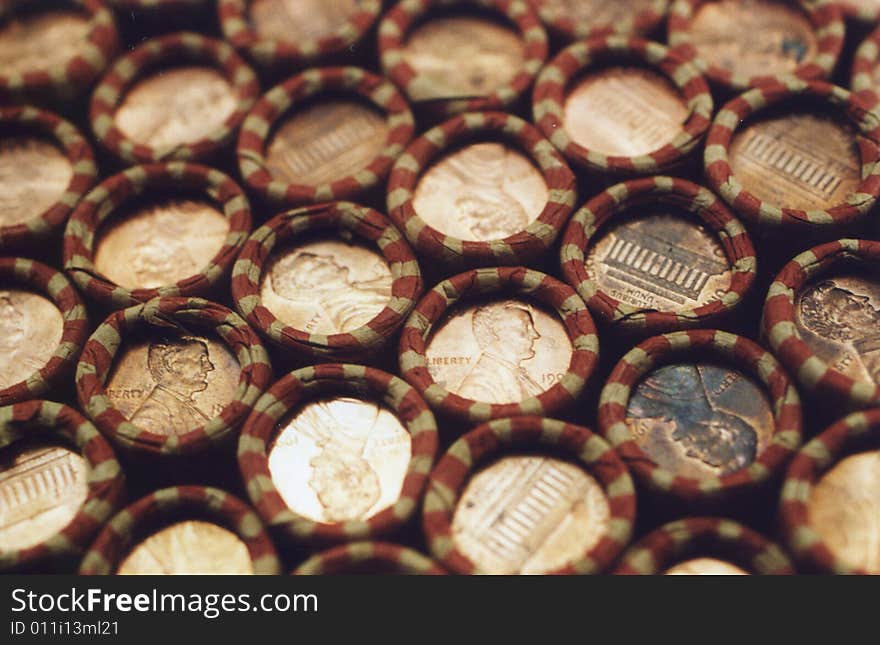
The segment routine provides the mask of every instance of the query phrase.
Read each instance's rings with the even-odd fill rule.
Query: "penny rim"
[[[666,18],[671,0],[652,0],[648,6],[627,17],[623,20],[612,25],[592,25],[587,22],[580,22],[566,15],[554,12],[545,0],[530,0],[543,24],[552,32],[559,35],[568,40],[582,40],[614,34],[646,34],[659,27]]]
[[[145,532],[167,521],[185,515],[204,517],[230,530],[237,535],[246,546],[255,574],[260,575],[277,575],[281,573],[281,563],[270,538],[259,516],[246,504],[230,494],[215,488],[200,486],[180,486],[158,490],[140,499],[116,514],[100,532],[83,559],[79,571],[80,575],[110,575],[114,573],[139,533]]]
[[[589,170],[608,173],[639,174],[655,174],[679,163],[698,147],[710,127],[713,109],[712,97],[708,86],[698,70],[675,52],[660,44],[636,38],[610,36],[574,44],[565,49],[543,68],[537,79],[532,100],[532,107],[535,123],[556,148],[572,163]],[[634,156],[613,156],[590,149],[574,141],[564,127],[564,107],[566,90],[571,81],[593,67],[609,61],[645,63],[650,70],[658,72],[675,85],[687,105],[688,115],[682,130],[675,138],[649,154]]]
[[[642,485],[653,492],[687,501],[713,501],[741,492],[755,489],[766,483],[786,464],[801,444],[802,422],[800,398],[786,371],[770,353],[746,338],[718,330],[692,330],[669,333],[649,338],[627,353],[615,367],[600,395],[598,421],[601,434],[611,442]],[[676,359],[686,359],[697,355],[706,356],[743,371],[762,385],[770,400],[774,424],[772,439],[750,465],[724,475],[708,474],[701,477],[685,477],[659,466],[636,442],[625,421],[630,398],[639,380],[655,368]]]
[[[714,194],[704,188],[685,180],[669,177],[656,177],[648,179],[633,180],[614,186],[592,199],[574,215],[563,236],[560,257],[563,276],[586,302],[591,311],[604,321],[626,330],[656,332],[701,326],[735,309],[750,290],[755,280],[757,263],[754,248],[747,231]],[[703,305],[677,312],[669,312],[641,308],[619,301],[602,290],[585,265],[586,251],[601,228],[626,209],[644,201],[674,205],[694,214],[717,235],[733,273],[729,288],[721,297]]]
[[[415,390],[399,378],[374,368],[349,364],[323,364],[294,371],[277,381],[256,403],[242,430],[238,448],[239,467],[251,500],[269,527],[288,540],[295,542],[334,543],[376,538],[393,532],[409,520],[418,508],[437,449],[438,439],[436,421],[424,401]],[[374,397],[390,408],[400,420],[411,437],[411,455],[400,494],[395,503],[364,520],[353,520],[337,523],[316,522],[292,511],[281,496],[272,479],[268,463],[269,446],[277,423],[293,408],[319,394],[329,392],[347,392]]]
[[[424,289],[418,263],[410,247],[393,225],[377,211],[348,202],[336,202],[312,206],[281,213],[255,231],[245,244],[232,272],[232,293],[238,311],[258,330],[279,346],[298,354],[315,357],[362,357],[382,348],[409,314]],[[263,304],[260,294],[260,283],[265,266],[273,250],[284,243],[312,231],[326,231],[340,235],[349,233],[376,246],[390,268],[392,280],[390,299],[381,311],[365,324],[347,333],[316,334],[285,324]]]
[[[445,571],[429,558],[411,549],[393,544],[382,542],[356,542],[338,546],[310,557],[293,571],[293,575],[339,575],[350,574],[362,567],[374,566],[403,575],[446,575]]]
[[[394,161],[398,158],[415,131],[415,122],[405,99],[386,79],[356,67],[328,67],[308,70],[291,78],[269,91],[258,100],[243,122],[237,145],[237,153],[240,172],[249,187],[273,204],[294,206],[309,203],[353,198],[379,185],[387,176]],[[365,99],[384,113],[388,131],[383,150],[365,167],[349,176],[339,178],[331,182],[313,185],[291,183],[274,177],[267,165],[266,151],[271,130],[285,115],[308,99],[329,91],[340,92]]]
[[[234,139],[237,129],[259,94],[259,81],[254,73],[227,43],[189,32],[179,32],[147,41],[116,61],[102,79],[92,95],[90,107],[90,119],[93,130],[99,142],[119,159],[129,164],[159,162],[177,160],[196,160],[208,157],[230,144]],[[222,127],[199,141],[160,148],[133,141],[116,124],[114,114],[125,95],[143,75],[162,63],[182,61],[204,63],[221,72],[238,98],[236,109],[224,120]]]

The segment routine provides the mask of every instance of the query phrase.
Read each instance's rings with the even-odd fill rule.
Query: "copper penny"
[[[126,137],[137,143],[160,149],[194,143],[209,138],[223,128],[225,121],[235,112],[238,103],[236,93],[232,86],[220,72],[210,67],[198,66],[186,66],[173,68],[152,74],[137,82],[124,96],[113,117],[116,125]]]
[[[468,241],[488,241],[502,239],[522,231],[538,218],[546,205],[549,195],[547,185],[541,172],[529,158],[514,147],[499,143],[488,142],[468,145],[443,156],[424,173],[417,183],[413,203],[416,213],[431,227],[449,236]]]
[[[85,53],[88,45],[87,37],[90,30],[90,21],[86,15],[70,10],[50,10],[37,12],[26,11],[11,15],[0,23],[0,69],[4,75],[23,74],[40,71],[51,71],[56,72],[68,65],[72,59]]]
[[[395,503],[400,495],[411,457],[411,437],[393,411],[368,400],[339,396],[306,403],[279,424],[279,431],[271,447],[268,459],[272,480],[287,505],[294,513],[317,522],[332,523],[367,519]]]
[[[579,81],[567,95],[564,107],[564,128],[573,141],[588,149],[608,155],[630,157],[651,153],[672,142],[683,130],[683,125],[690,114],[686,103],[674,85],[662,75],[646,69],[620,66],[606,69],[588,75]]]
[[[60,149],[47,140],[31,136],[14,136],[0,139],[0,226],[10,226],[25,223],[40,216],[62,198],[73,176],[73,169],[69,160]]]
[[[249,553],[243,541],[231,531],[216,524],[199,520],[188,520],[175,523],[155,533],[136,545],[118,567],[116,575],[250,575],[254,573]]]
[[[486,403],[503,404],[516,403],[544,392],[560,381],[568,370],[573,350],[572,344],[558,315],[522,300],[506,299],[485,302],[451,310],[431,334],[426,349],[426,358],[430,374],[441,387],[463,397]]]
[[[19,289],[0,289],[0,389],[4,389],[26,379],[46,365],[61,343],[64,321],[61,312],[51,301],[39,294]]]
[[[362,326],[379,314],[388,304],[392,295],[392,277],[389,266],[382,256],[364,244],[332,239],[318,239],[285,250],[274,255],[262,275],[260,296],[263,305],[284,323],[304,332],[326,335],[349,332]]]
[[[19,442],[0,450],[0,544],[3,550],[17,550],[35,546],[54,536],[68,525],[74,518],[87,497],[87,477],[88,467],[85,460],[78,454],[61,445],[30,442]]]
[[[880,451],[869,451],[847,457],[838,463],[822,477],[811,493],[808,503],[808,515],[810,524],[834,555],[852,567],[860,568],[871,574],[880,574]]]
[[[775,428],[771,406],[767,396],[749,377],[735,370],[707,364],[676,364],[662,367],[650,373],[636,388],[629,401],[626,421],[637,444],[658,466],[679,476],[693,478],[726,475],[748,467],[771,442]]]
[[[540,456],[509,456],[499,460],[475,474],[468,483],[455,509],[452,524],[452,538],[456,548],[473,562],[482,572],[505,575],[516,574],[541,574],[561,568],[581,557],[597,544],[607,532],[610,524],[610,507],[602,487],[590,474],[574,464],[558,459]]]
[[[313,186],[346,178],[364,169],[380,155],[384,149],[389,127],[382,113],[364,103],[351,100],[334,100],[326,99],[294,112],[284,120],[272,136],[267,149],[267,165],[273,176],[294,184]]]
[[[861,162],[854,126],[840,118],[801,110],[784,115],[758,120],[735,132],[730,147],[729,158],[733,173],[746,190],[760,199],[776,206],[803,209],[827,209],[845,203],[846,197],[857,190],[861,179]]]
[[[665,575],[750,575],[745,570],[731,563],[719,559],[704,557],[692,559],[676,564],[665,571]]]
[[[677,312],[703,305],[718,299],[729,290],[732,278],[730,266],[718,239],[702,225],[658,208],[655,212],[637,216],[611,228],[587,251],[586,266],[590,276],[604,293],[624,303],[638,308]]]
[[[254,0],[249,7],[250,22],[261,38],[301,43],[318,40],[332,35],[345,27],[362,2],[358,0]]]
[[[94,263],[97,270],[113,282],[128,289],[155,288],[171,284],[201,272],[222,247],[229,229],[229,222],[218,209],[208,202],[187,200],[167,199],[144,205],[106,223],[99,231]]]
[[[605,0],[537,0],[536,4],[540,6],[542,11],[550,16],[547,22],[553,22],[567,17],[577,23],[585,23],[596,27],[609,26],[615,26],[645,10],[652,9],[655,0],[616,0],[612,2]]]
[[[220,415],[222,411],[234,398],[239,382],[240,366],[234,355],[225,344],[203,336],[178,336],[145,340],[128,344],[114,364],[106,386],[106,393],[111,402],[127,419],[140,428],[161,435],[181,435],[203,426]]]
[[[817,357],[829,364],[831,368],[861,382],[880,384],[880,280],[864,276],[842,275],[821,280],[808,285],[797,296],[795,311],[795,322],[800,335]]]
[[[800,65],[816,56],[818,49],[818,42],[807,14],[793,3],[777,0],[716,0],[702,3],[697,10],[690,25],[690,38],[701,61],[740,76],[749,77],[791,73]]]
[[[487,19],[465,16],[433,17],[414,29],[407,38],[402,54],[403,58],[413,69],[416,75],[407,88],[410,97],[416,101],[485,96],[509,84],[522,69],[525,61],[525,43],[514,29]]]

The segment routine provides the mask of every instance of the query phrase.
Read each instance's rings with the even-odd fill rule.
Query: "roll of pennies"
[[[880,105],[880,29],[876,29],[864,40],[855,53],[851,74],[850,88],[856,95],[866,103],[868,107],[874,110]],[[878,15],[880,13],[880,0],[877,4]]]
[[[0,100],[66,102],[85,92],[96,78],[105,70],[116,53],[118,46],[118,35],[112,14],[101,0],[37,0],[32,2],[4,2],[0,8]]]
[[[70,374],[88,333],[87,312],[77,291],[64,275],[49,266],[24,258],[1,257],[0,262],[0,406],[46,396]]]
[[[612,36],[574,44],[565,49],[543,68],[537,80],[532,103],[534,120],[544,134],[572,164],[597,173],[623,175],[645,175],[658,173],[681,165],[698,147],[711,125],[713,103],[709,87],[696,67],[662,45],[640,39]]]
[[[648,534],[625,552],[614,571],[614,575],[792,575],[796,573],[794,566],[782,548],[748,527],[728,519],[712,517],[693,517],[669,523]]]
[[[390,221],[375,210],[347,202],[331,202],[281,213],[255,231],[245,244],[233,269],[232,292],[238,311],[257,329],[274,343],[298,357],[319,357],[356,360],[366,359],[384,347],[412,309],[422,292],[422,280],[417,261],[410,247]]]
[[[238,428],[270,381],[272,374],[268,356],[257,335],[242,319],[224,307],[201,299],[163,298],[113,313],[99,326],[86,343],[77,368],[76,383],[80,405],[104,434],[121,449],[143,455],[190,455],[233,442]]]
[[[0,108],[0,250],[32,250],[59,234],[74,207],[96,181],[98,173],[91,147],[76,127],[55,114],[33,107],[10,107]]]
[[[746,338],[715,330],[694,330],[651,337],[627,353],[614,368],[601,394],[598,413],[600,431],[615,447],[644,489],[659,499],[709,507],[736,497],[753,499],[780,473],[801,443],[801,406],[797,392],[784,369],[770,353]]]
[[[875,408],[847,416],[834,424],[802,448],[789,467],[781,498],[780,517],[790,549],[810,572],[819,573],[879,575],[880,571],[880,409]]]
[[[31,400],[0,408],[0,502],[0,570],[34,570],[40,567],[61,567],[76,563],[97,531],[121,505],[125,492],[124,475],[110,446],[92,425],[73,408],[49,401]]]
[[[233,142],[239,125],[259,94],[259,82],[255,74],[227,43],[189,32],[180,32],[146,41],[116,61],[103,77],[92,95],[90,109],[91,125],[98,142],[125,164],[211,159]]]
[[[844,16],[849,19],[856,21],[867,26],[875,26],[880,20],[880,0],[838,0],[838,3]]]
[[[413,135],[415,123],[407,102],[396,88],[384,78],[354,66],[311,69],[292,77],[260,98],[243,123],[237,150],[240,172],[250,188],[274,206],[291,206],[359,197],[384,184],[391,167]]]
[[[654,177],[625,182],[614,186],[587,202],[572,218],[563,236],[560,257],[563,276],[578,292],[598,319],[620,332],[651,333],[702,326],[731,316],[751,288],[756,274],[756,257],[749,235],[742,225],[713,193],[686,180],[669,177]]]
[[[708,182],[737,213],[756,228],[758,235],[796,233],[813,237],[826,236],[843,228],[856,226],[873,207],[880,192],[880,146],[880,120],[847,90],[824,83],[790,80],[783,84],[768,84],[748,92],[726,104],[717,115],[708,135],[704,161]]]
[[[364,541],[341,545],[316,554],[309,558],[293,571],[293,575],[350,575],[354,574],[371,575],[446,575],[445,571],[429,558],[414,550],[389,543]]]
[[[247,504],[219,489],[201,486],[181,486],[158,490],[138,500],[114,516],[98,535],[83,559],[79,571],[81,575],[277,575],[281,573],[281,564],[272,541],[259,517]]]
[[[451,571],[460,574],[602,574],[630,541],[636,509],[635,489],[627,469],[608,443],[585,428],[546,418],[526,416],[492,421],[469,431],[453,444],[431,473],[423,513],[423,527],[433,556]]]
[[[323,64],[348,51],[354,51],[377,20],[382,10],[382,0],[218,0],[218,15],[224,38],[263,70],[272,73],[288,72],[292,69]]]
[[[500,110],[512,106],[529,88],[548,55],[547,33],[526,0],[402,0],[386,13],[379,26],[379,52],[383,71],[397,86],[402,88],[417,110],[433,118],[477,110]]]
[[[242,189],[226,175],[208,167],[180,162],[133,166],[103,181],[81,201],[68,222],[64,240],[65,272],[89,298],[105,307],[117,309],[140,304],[156,297],[211,295],[229,275],[236,256],[250,233],[251,215],[248,201]]]
[[[845,30],[842,15],[836,2],[827,0],[674,0],[670,10],[668,26],[668,40],[670,45],[701,68],[713,83],[728,90],[739,91],[792,76],[804,79],[820,79],[829,77],[837,64],[843,46]]]
[[[576,180],[563,158],[537,129],[515,116],[497,112],[462,114],[429,130],[410,145],[394,166],[389,179],[387,202],[389,215],[421,256],[438,264],[440,271],[481,266],[520,264],[536,261],[550,249],[573,210],[577,195]]]
[[[768,343],[804,389],[827,410],[856,409],[880,404],[880,275],[877,271],[877,263],[880,258],[880,243],[865,240],[843,239],[813,248],[790,261],[776,277],[768,292],[764,307],[762,330]]]
[[[392,533],[411,519],[420,503],[437,448],[438,438],[435,419],[419,394],[399,378],[371,367],[346,364],[324,364],[295,370],[276,382],[257,402],[242,431],[238,452],[239,467],[250,498],[267,524],[282,540],[299,543],[323,544],[372,539]]]
[[[613,34],[647,34],[657,29],[666,18],[669,7],[669,0],[618,0],[614,2],[603,0],[531,0],[542,22],[552,34],[566,41],[581,40]]]

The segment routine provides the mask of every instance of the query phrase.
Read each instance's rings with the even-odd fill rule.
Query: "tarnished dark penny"
[[[367,519],[395,503],[400,495],[411,457],[411,437],[398,418],[392,411],[369,400],[340,396],[306,403],[279,424],[279,431],[270,449],[268,460],[272,481],[287,505],[294,513],[317,522],[332,523]]]
[[[615,66],[590,74],[580,80],[567,95],[564,106],[564,128],[573,141],[588,149],[608,155],[630,157],[651,153],[674,140],[683,130],[683,125],[689,115],[689,110],[682,96],[668,79],[653,71],[637,67]]]
[[[514,29],[487,19],[465,16],[438,17],[430,19],[414,29],[406,40],[402,54],[404,60],[414,69],[416,76],[406,89],[414,101],[485,96],[509,84],[522,69],[525,58],[525,43]]]
[[[570,18],[576,23],[584,23],[598,27],[616,26],[625,20],[634,16],[640,12],[651,8],[655,0],[616,0],[612,1],[604,0],[537,0],[536,4],[541,8],[542,12],[549,16],[548,23],[563,18]]]
[[[607,533],[610,522],[610,506],[601,486],[591,475],[576,465],[562,460],[541,456],[509,456],[501,459],[475,474],[468,483],[456,507],[452,523],[452,538],[458,550],[471,560],[483,572],[497,574],[541,574],[561,568],[584,555]]]
[[[135,546],[117,569],[117,575],[179,575],[196,574],[219,575],[248,575],[254,573],[249,553],[243,541],[229,530],[213,523],[197,520],[187,520],[172,524],[153,534]]]
[[[28,291],[16,289],[0,289],[0,389],[4,389],[26,379],[43,367],[57,350],[62,338],[64,321],[61,312],[51,301],[41,295]]]
[[[115,125],[134,142],[161,149],[197,142],[208,138],[222,128],[226,119],[235,112],[238,103],[234,88],[218,70],[203,66],[183,66],[169,69],[150,75],[139,81],[127,92],[114,114]]]
[[[716,0],[702,3],[697,9],[690,26],[690,38],[696,49],[698,57],[705,63],[746,78],[790,73],[806,61],[816,57],[818,42],[808,17],[795,3],[776,0]]]
[[[626,421],[637,444],[660,467],[679,476],[697,478],[711,475],[720,476],[735,472],[751,465],[772,440],[774,429],[773,412],[767,396],[750,378],[735,370],[708,364],[676,364],[662,367],[652,372],[635,388],[628,405]]]
[[[90,27],[89,19],[86,15],[76,11],[59,9],[36,12],[29,11],[11,14],[8,18],[0,20],[0,73],[5,75],[22,74],[44,70],[60,71],[76,56],[85,53],[88,42],[87,38]]]
[[[819,280],[808,285],[798,293],[795,310],[795,322],[800,335],[816,356],[828,364],[833,369],[861,382],[872,382],[880,385],[880,280],[864,275],[840,275]]]
[[[300,43],[314,41],[332,35],[348,23],[360,4],[360,0],[254,0],[249,7],[250,22],[261,38]]]
[[[833,554],[852,567],[860,568],[871,574],[880,574],[880,451],[870,451],[846,457],[824,474],[812,491],[808,503],[809,523]]]
[[[239,382],[240,366],[234,355],[224,343],[206,337],[181,335],[140,341],[128,344],[115,361],[106,386],[107,395],[115,407],[129,420],[140,428],[161,435],[181,435],[203,426],[218,416],[233,399]]]
[[[416,213],[431,227],[449,236],[468,241],[488,241],[502,239],[522,231],[539,217],[547,202],[549,193],[546,182],[540,171],[530,159],[514,147],[499,143],[486,142],[468,145],[443,156],[424,173],[417,183],[413,203]]]
[[[734,133],[729,152],[730,164],[734,175],[748,192],[766,202],[782,207],[805,209],[827,209],[845,203],[847,196],[856,191],[861,181],[861,164],[854,126],[843,119],[817,112],[798,110],[790,113],[757,120]]]
[[[114,283],[129,289],[162,287],[194,275],[203,270],[222,247],[229,229],[229,222],[220,210],[208,202],[188,200],[166,199],[141,206],[113,219],[99,230],[95,260],[96,269]]]
[[[363,103],[351,100],[333,100],[327,99],[293,112],[278,128],[271,138],[267,150],[267,165],[274,176],[292,183],[311,186],[346,178],[363,169],[382,153],[388,133],[388,124],[381,112]]]
[[[673,212],[653,209],[657,211],[627,220],[604,233],[588,250],[586,266],[590,276],[605,294],[634,307],[674,312],[699,306],[718,299],[730,289],[732,273],[719,240],[702,225],[679,216]]]
[[[59,148],[47,140],[31,136],[13,136],[0,139],[0,226],[23,224],[41,215],[58,201],[64,195],[73,175],[73,169],[69,160]]]
[[[722,560],[706,557],[701,557],[681,562],[671,567],[664,572],[665,575],[749,575],[748,572],[733,564]]]
[[[296,329],[315,334],[332,334],[347,333],[369,322],[386,307],[392,296],[392,276],[388,264],[379,253],[363,244],[333,239],[317,239],[274,254],[262,276],[260,291],[261,302],[280,320]]]
[[[87,464],[80,455],[63,446],[44,443],[20,442],[0,450],[0,545],[4,551],[28,548],[39,544],[52,537],[67,526],[76,515],[87,497]]]
[[[452,309],[438,324],[428,340],[426,357],[430,374],[441,387],[460,396],[481,402],[500,404],[516,403],[546,391],[559,381],[568,370],[573,350],[572,344],[558,315],[525,301],[513,299],[499,299]]]

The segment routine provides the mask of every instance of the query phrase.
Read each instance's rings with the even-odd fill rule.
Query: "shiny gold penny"
[[[559,318],[556,314],[522,300],[505,299],[484,302],[451,310],[437,325],[427,342],[426,357],[430,374],[441,387],[460,396],[481,402],[499,404],[516,403],[544,392],[560,381],[568,370],[573,352],[572,344]]]
[[[624,21],[632,18],[640,12],[653,8],[654,0],[616,0],[612,2],[605,0],[537,0],[536,4],[551,17],[549,21],[553,21],[567,17],[577,23],[587,24],[596,28],[611,26],[615,26]]]
[[[220,415],[222,411],[234,398],[239,383],[240,366],[234,355],[224,343],[203,336],[179,336],[144,340],[128,344],[115,361],[106,386],[106,393],[111,402],[127,419],[140,428],[162,436],[174,435],[179,436],[203,426]]]
[[[0,226],[10,226],[25,223],[40,216],[63,197],[73,176],[73,169],[69,160],[59,148],[47,140],[32,136],[13,136],[0,139]]]
[[[161,71],[150,75],[137,82],[126,94],[114,114],[115,124],[123,134],[134,142],[158,149],[163,149],[197,142],[209,138],[223,128],[225,121],[235,112],[238,103],[236,93],[232,86],[220,72],[210,67],[198,66],[183,66]]]
[[[692,559],[676,564],[665,571],[664,575],[749,575],[748,572],[733,564],[719,559],[704,557]]]
[[[608,530],[610,522],[610,508],[602,487],[591,475],[578,466],[562,460],[540,456],[512,456],[502,458],[474,475],[467,485],[455,509],[452,524],[452,538],[456,548],[483,572],[502,575],[521,574],[543,574],[563,567],[582,557],[601,540]]]
[[[771,406],[766,393],[747,376],[735,370],[708,364],[675,364],[662,367],[650,373],[636,387],[629,401],[626,422],[640,448],[660,467],[679,476],[694,478],[726,475],[748,467],[771,442],[775,428]]]
[[[798,66],[815,57],[818,50],[818,42],[807,14],[793,3],[777,0],[717,0],[703,3],[697,9],[690,26],[690,38],[699,58],[705,63],[744,77],[773,75],[793,72]]]
[[[395,503],[400,495],[411,457],[411,437],[393,411],[368,400],[339,396],[310,402],[299,408],[279,424],[279,431],[271,447],[268,459],[272,481],[287,505],[294,513],[317,522],[334,523],[367,519]]]
[[[824,474],[812,491],[808,503],[808,513],[809,523],[836,557],[853,567],[862,569],[871,574],[880,574],[880,450],[856,454],[845,458]]]
[[[533,162],[516,148],[504,144],[487,142],[472,144],[447,154],[431,165],[418,181],[413,201],[414,210],[429,226],[449,236],[468,241],[489,241],[502,239],[523,231],[540,216],[548,200],[549,192],[543,176]]]
[[[362,3],[358,0],[254,0],[249,7],[250,22],[260,38],[300,43],[312,41],[331,36],[345,26]]]
[[[0,391],[26,379],[46,365],[61,343],[64,321],[60,310],[49,300],[41,295],[28,291],[16,289],[0,289]]]
[[[78,454],[61,445],[30,442],[19,442],[0,450],[0,550],[8,551],[29,548],[40,544],[56,535],[72,521],[85,501],[88,493],[88,467],[86,461]]]
[[[734,133],[729,152],[730,164],[734,175],[748,192],[764,201],[777,206],[801,209],[826,209],[846,203],[847,196],[855,192],[860,183],[861,163],[854,127],[843,119],[806,111],[798,111],[754,121]]]
[[[525,45],[519,34],[511,27],[481,18],[463,16],[433,17],[414,29],[407,38],[402,54],[403,58],[415,71],[416,76],[406,89],[414,101],[486,96],[510,83],[523,68],[525,57]]]
[[[90,30],[90,23],[87,15],[71,10],[47,10],[38,12],[30,11],[21,11],[0,21],[0,73],[6,75],[23,74],[41,71],[61,72],[77,56],[85,55],[88,45],[87,37]]]
[[[730,266],[718,239],[701,224],[679,216],[669,209],[654,209],[656,213],[646,213],[610,228],[588,250],[586,264],[589,274],[603,292],[619,301],[637,308],[671,312],[677,312],[703,305],[718,299],[729,290],[732,278]]]
[[[201,272],[222,247],[229,229],[228,221],[221,211],[208,202],[185,200],[167,199],[141,206],[105,224],[99,231],[95,261],[96,270],[116,284],[129,289],[159,287],[171,284]]]
[[[294,112],[284,120],[272,136],[267,149],[267,166],[273,175],[290,183],[311,186],[328,183],[351,176],[364,169],[382,153],[389,130],[384,114],[369,105],[357,101],[325,99]]]
[[[117,575],[249,575],[254,573],[250,556],[243,541],[231,531],[216,524],[199,520],[186,520],[171,525],[155,533],[136,545],[118,567]]]
[[[389,266],[382,256],[365,245],[332,239],[318,239],[274,254],[263,273],[260,294],[262,304],[284,323],[296,329],[314,334],[329,334],[347,333],[364,325],[380,313],[389,303],[392,293],[392,277]]]

